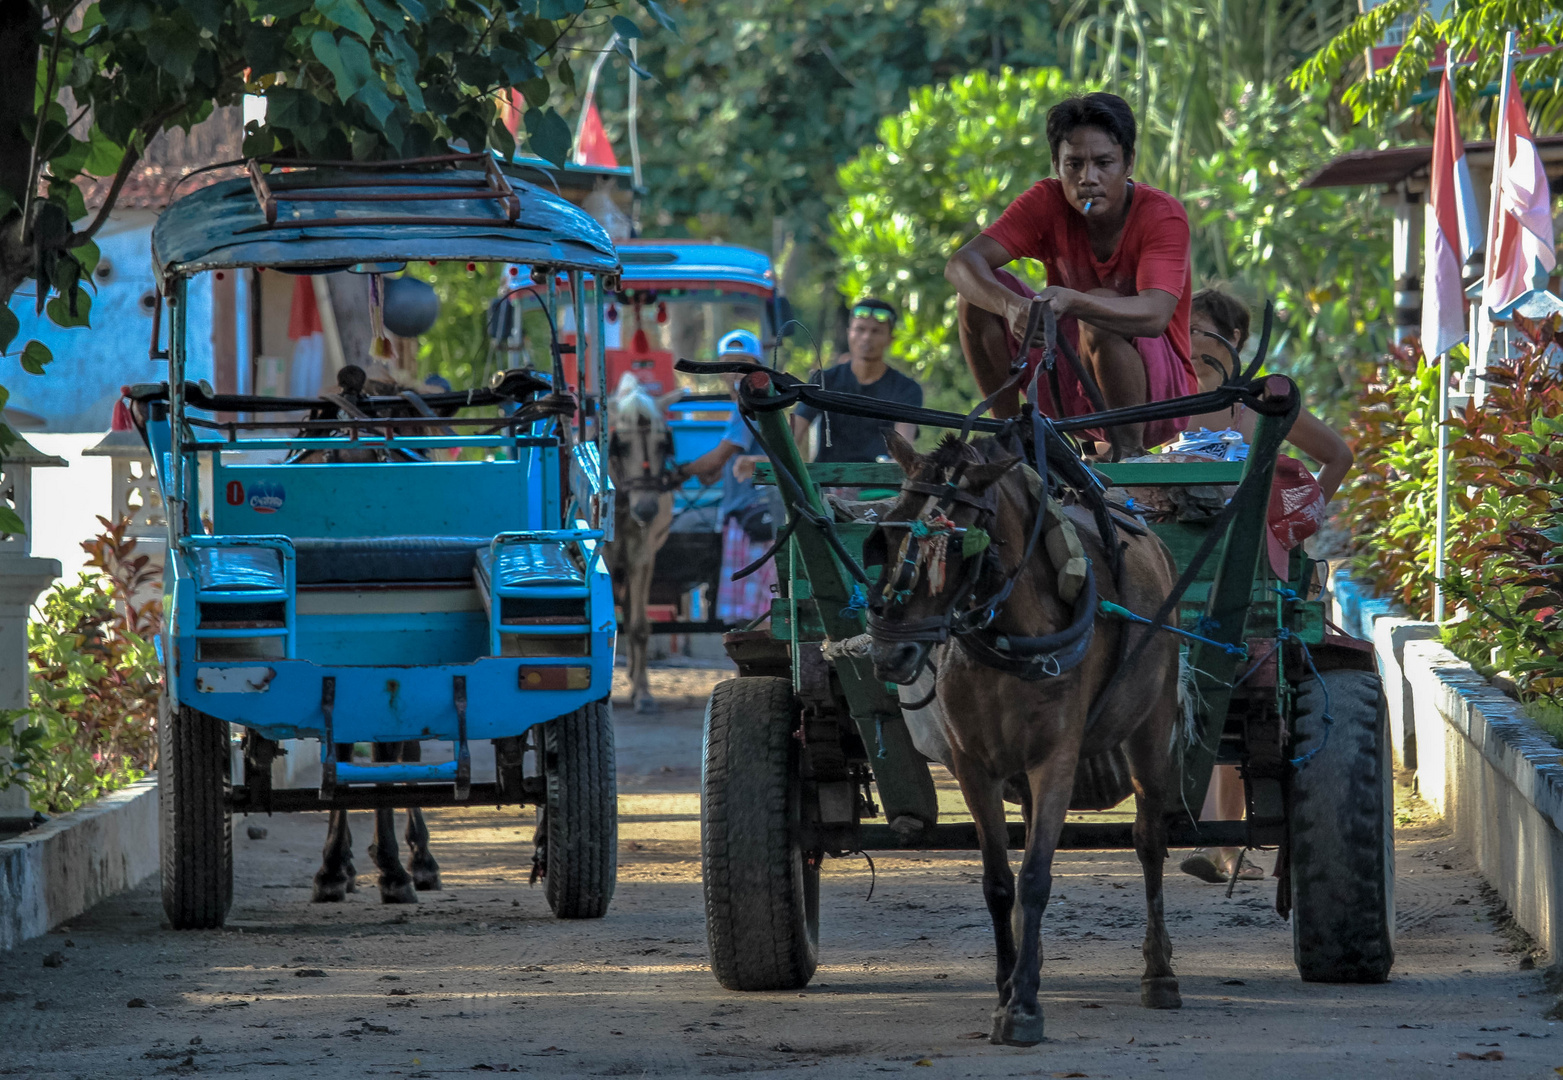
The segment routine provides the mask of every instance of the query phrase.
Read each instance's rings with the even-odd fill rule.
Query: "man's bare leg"
[[[1088,367],[1101,390],[1105,403],[1110,410],[1147,403],[1149,392],[1144,360],[1130,339],[1081,321],[1079,325],[1079,352],[1082,363]],[[1144,455],[1144,423],[1116,426],[1106,431],[1112,443],[1112,461]],[[1090,295],[1120,296],[1112,289],[1090,289]]]
[[[1008,378],[1011,361],[1009,328],[1002,316],[994,314],[972,304],[963,297],[958,299],[958,329],[962,350],[982,396],[986,397],[998,389]],[[996,418],[1005,419],[1017,416],[1020,410],[1020,390],[1016,388],[1006,392],[992,406],[991,412]]]

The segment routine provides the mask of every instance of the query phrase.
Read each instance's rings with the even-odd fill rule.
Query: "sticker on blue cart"
[[[276,512],[283,507],[286,496],[282,485],[275,483],[257,482],[249,486],[247,494],[249,507],[256,512],[268,514]]]

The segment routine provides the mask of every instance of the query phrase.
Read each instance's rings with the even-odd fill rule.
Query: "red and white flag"
[[[594,100],[588,103],[586,112],[580,123],[573,160],[578,164],[612,167],[617,167],[618,162]]]
[[[288,370],[287,397],[314,397],[322,392],[325,376],[325,340],[323,327],[312,276],[302,274],[295,277],[289,317],[288,336],[294,343],[294,350]]]
[[[1499,318],[1536,288],[1543,288],[1556,262],[1549,187],[1512,66],[1508,73],[1495,146],[1493,199],[1483,291],[1483,304]]]
[[[1421,338],[1425,355],[1436,358],[1467,337],[1461,267],[1483,241],[1475,195],[1458,126],[1452,89],[1447,68],[1443,71],[1438,99],[1432,158],[1429,201],[1426,209],[1422,322]]]

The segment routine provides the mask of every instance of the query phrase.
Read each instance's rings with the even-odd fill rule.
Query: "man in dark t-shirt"
[[[828,390],[921,407],[923,400],[922,386],[911,378],[889,367],[884,361],[896,318],[896,310],[884,301],[868,297],[854,305],[848,332],[849,349],[835,365],[817,373],[813,380]],[[870,462],[887,453],[884,433],[893,428],[910,441],[916,437],[916,425],[835,413],[823,413],[816,462]],[[801,443],[820,412],[805,404],[793,410],[793,434]]]

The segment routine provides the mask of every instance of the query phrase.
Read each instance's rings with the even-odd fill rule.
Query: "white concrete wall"
[[[1389,704],[1396,757],[1401,766],[1413,768],[1419,796],[1449,823],[1458,842],[1475,856],[1481,874],[1504,899],[1520,925],[1548,950],[1555,964],[1563,958],[1563,750],[1510,699],[1436,640],[1436,626],[1407,619],[1389,603],[1366,594],[1339,570],[1331,586],[1334,621],[1350,633],[1373,641]]]
[[[107,795],[81,810],[61,816],[43,826],[0,843],[0,949],[8,949],[25,940],[43,934],[112,895],[139,884],[159,868],[158,798],[155,780],[149,779]]]
[[[1405,646],[1406,672],[1414,691],[1418,754],[1417,778],[1421,796],[1449,822],[1459,843],[1474,854],[1482,876],[1501,894],[1519,923],[1548,949],[1555,962],[1563,958],[1563,758],[1563,752],[1518,706],[1442,645],[1431,641],[1412,641]]]

